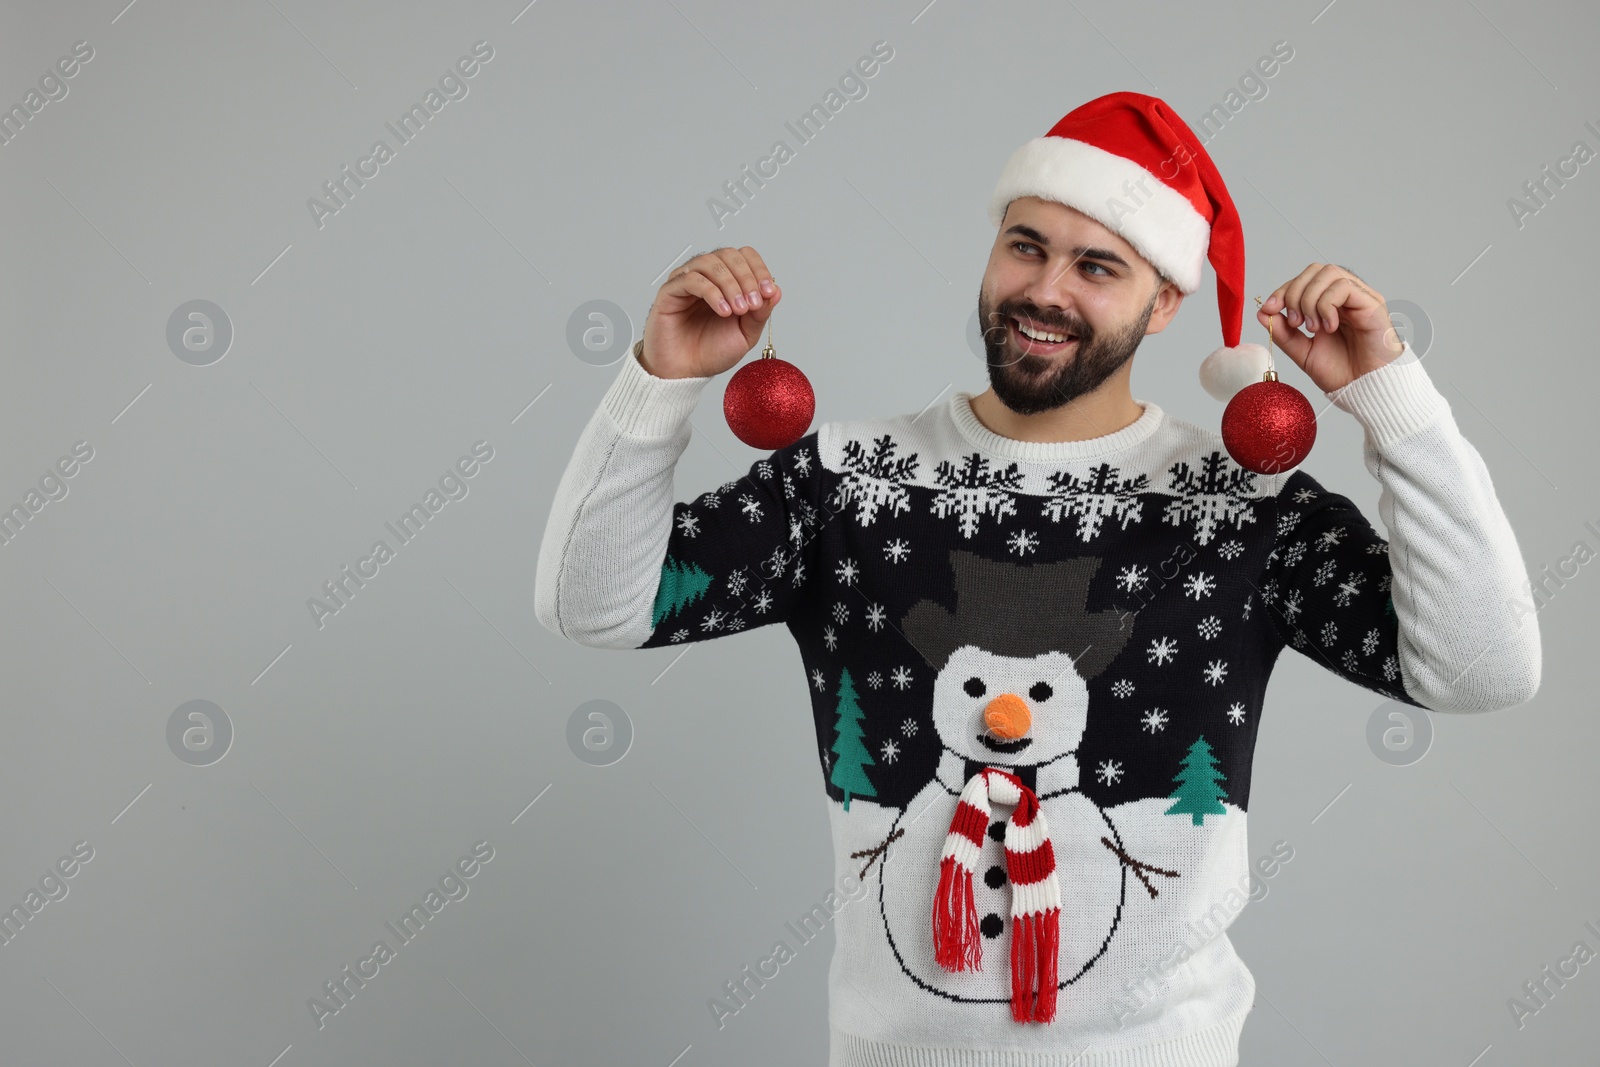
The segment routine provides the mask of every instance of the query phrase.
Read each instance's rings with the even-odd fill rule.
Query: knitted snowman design
[[[938,771],[894,821],[877,875],[884,932],[903,971],[923,988],[955,1002],[1008,1004],[1017,1021],[1052,1021],[1057,989],[1067,989],[1103,958],[1116,935],[1130,889],[1127,865],[1175,877],[1179,874],[1131,860],[1110,814],[1078,789],[1077,750],[1089,718],[1087,681],[1113,661],[1132,633],[1132,619],[1117,611],[1085,612],[1088,586],[1101,561],[1089,557],[1024,567],[952,550],[957,610],[924,599],[907,611],[901,629],[936,670],[932,716],[942,752]]]

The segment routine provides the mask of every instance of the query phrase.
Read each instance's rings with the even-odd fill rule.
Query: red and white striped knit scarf
[[[973,775],[963,789],[941,854],[939,884],[933,904],[933,934],[936,960],[946,971],[981,970],[981,940],[973,892],[973,874],[990,821],[990,801],[1015,806],[1005,828],[1004,843],[1007,876],[1011,886],[1011,926],[1012,1016],[1017,1021],[1051,1022],[1054,1018],[1058,981],[1059,920],[1061,896],[1052,844],[1036,794],[1011,773],[990,768]]]

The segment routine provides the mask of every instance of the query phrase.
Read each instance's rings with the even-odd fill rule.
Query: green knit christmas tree
[[[1192,825],[1201,826],[1205,814],[1223,815],[1227,812],[1221,801],[1225,794],[1218,784],[1224,776],[1218,771],[1213,751],[1202,735],[1190,747],[1182,763],[1180,773],[1173,778],[1180,786],[1169,798],[1177,802],[1163,813],[1192,815]]]
[[[866,774],[865,765],[876,763],[862,741],[863,735],[860,722],[864,714],[848,670],[842,669],[838,694],[836,731],[838,736],[831,750],[837,755],[830,778],[831,783],[844,791],[843,809],[849,811],[852,795],[871,797],[878,795]]]
[[[663,619],[680,611],[686,606],[704,595],[712,580],[710,575],[694,563],[682,564],[668,556],[664,562],[653,609],[652,626],[658,626]]]

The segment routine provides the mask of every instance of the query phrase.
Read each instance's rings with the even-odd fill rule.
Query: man
[[[1143,337],[1167,327],[1209,260],[1216,271],[1225,345],[1202,368],[1208,389],[1222,398],[1260,376],[1265,350],[1241,343],[1243,239],[1227,190],[1192,132],[1157,98],[1116,92],[1079,107],[1011,157],[989,205],[998,230],[979,294],[990,386],[914,416],[824,424],[721,487],[673,504],[672,475],[699,392],[751,350],[782,293],[754,248],[723,248],[693,258],[663,283],[638,344],[585,429],[558,489],[539,556],[535,609],[548,629],[597,648],[659,648],[782,621],[797,640],[806,671],[841,885],[866,881],[865,903],[839,911],[830,985],[831,1064],[1234,1065],[1255,982],[1224,934],[1249,886],[1245,830],[1251,758],[1270,669],[1286,646],[1369,691],[1433,711],[1482,712],[1531,700],[1541,676],[1537,623],[1508,611],[1527,575],[1486,470],[1408,345],[1397,341],[1382,297],[1344,268],[1315,263],[1276,289],[1257,313],[1279,347],[1363,430],[1366,467],[1378,479],[1386,542],[1351,503],[1294,467],[1262,475],[1233,462],[1219,435],[1130,395],[1131,359]]]

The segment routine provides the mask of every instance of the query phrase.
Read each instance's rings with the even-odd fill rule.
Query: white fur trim
[[[1200,381],[1207,392],[1220,402],[1227,403],[1238,392],[1247,386],[1263,380],[1264,372],[1269,368],[1270,356],[1265,346],[1253,343],[1243,343],[1233,348],[1219,347],[1203,360],[1199,369]]]
[[[1209,247],[1210,225],[1184,196],[1168,186],[1156,175],[1131,160],[1078,140],[1044,135],[1019,146],[1006,163],[990,201],[989,216],[998,229],[1009,203],[1020,196],[1034,196],[1070,205],[1122,236],[1140,255],[1170,278],[1186,296],[1199,288]]]

